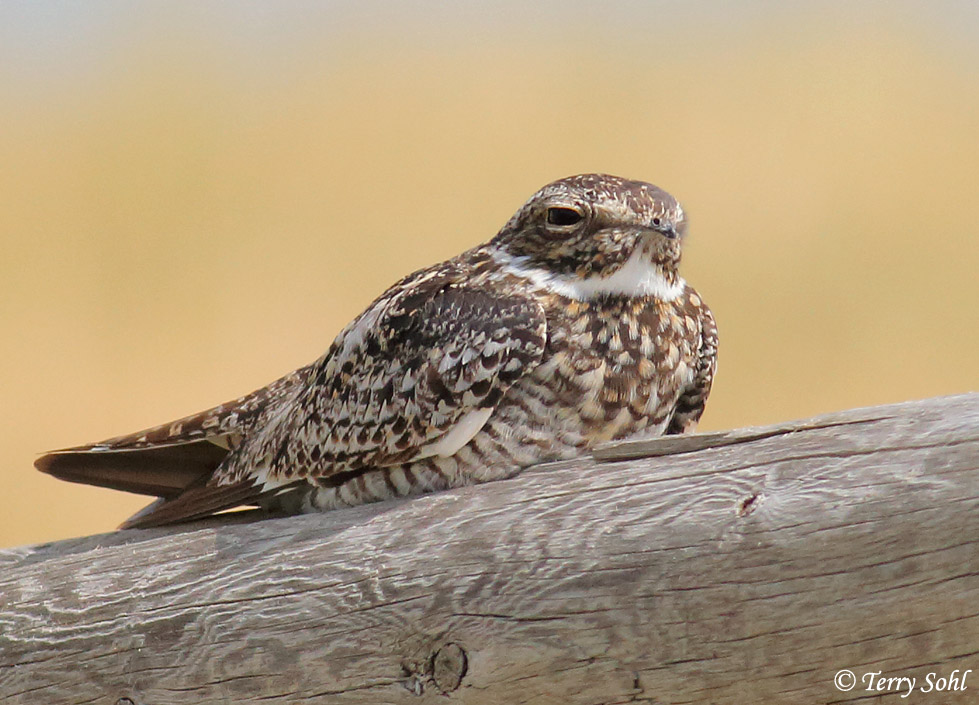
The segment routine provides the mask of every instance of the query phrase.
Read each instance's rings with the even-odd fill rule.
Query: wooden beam
[[[979,703],[979,393],[845,412],[767,428],[611,445],[586,458],[532,469],[511,480],[423,497],[307,516],[251,522],[225,521],[164,530],[128,531],[0,552],[0,699],[5,703],[158,705],[165,703],[817,703],[860,702]],[[908,684],[891,682],[878,692],[874,672],[885,678],[917,677],[913,697],[901,698]],[[857,680],[848,692],[834,686],[834,677],[847,668]],[[943,693],[921,689],[956,674]]]

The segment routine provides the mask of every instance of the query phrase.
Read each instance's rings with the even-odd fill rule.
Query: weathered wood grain
[[[0,698],[6,703],[202,703],[811,703],[854,702],[874,696],[861,681],[848,693],[833,686],[840,669],[896,677],[979,669],[979,393],[835,414],[804,422],[699,437],[616,444],[587,459],[537,468],[506,482],[319,515],[260,521],[201,524],[179,530],[130,531],[0,552]],[[962,692],[883,692],[882,703],[979,703],[979,674],[971,673]]]

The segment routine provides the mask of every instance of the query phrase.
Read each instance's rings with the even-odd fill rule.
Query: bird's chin
[[[660,254],[654,244],[641,239],[625,259],[617,266],[599,274],[584,276],[574,273],[558,273],[545,267],[535,265],[526,258],[499,252],[493,256],[505,271],[529,281],[534,286],[565,297],[580,301],[589,301],[609,296],[635,298],[653,297],[665,301],[672,301],[682,294],[684,283],[676,274],[674,269],[666,268],[659,260]]]
[[[583,278],[577,276],[556,278],[552,280],[552,286],[562,294],[571,298],[584,301],[610,296],[623,296],[631,298],[640,298],[653,297],[661,300],[672,301],[682,294],[684,283],[680,278],[666,269],[657,260],[656,252],[648,247],[637,246],[621,266],[602,276],[594,276]]]

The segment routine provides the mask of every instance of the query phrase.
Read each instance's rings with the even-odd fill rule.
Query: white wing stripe
[[[460,418],[458,422],[436,441],[421,447],[418,455],[412,459],[416,460],[433,456],[448,457],[455,454],[468,443],[484,426],[493,412],[494,408],[484,408],[470,411]]]

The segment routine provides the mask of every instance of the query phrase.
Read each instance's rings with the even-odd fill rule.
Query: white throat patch
[[[580,301],[588,301],[604,295],[620,295],[630,297],[650,296],[665,301],[673,301],[682,294],[686,285],[684,280],[679,276],[673,284],[667,280],[661,268],[644,257],[643,249],[638,247],[623,266],[607,277],[598,276],[583,278],[577,276],[556,274],[537,267],[530,266],[526,257],[515,257],[503,252],[495,252],[492,257],[509,273],[531,280],[537,286],[557,294]]]

